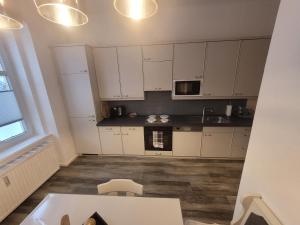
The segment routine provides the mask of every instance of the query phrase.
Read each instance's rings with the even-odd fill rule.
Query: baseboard
[[[76,153],[71,159],[64,163],[60,163],[60,166],[63,167],[68,167],[78,156]]]

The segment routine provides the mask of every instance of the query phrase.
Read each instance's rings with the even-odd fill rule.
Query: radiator
[[[59,168],[58,162],[56,158],[56,147],[55,142],[53,142],[51,138],[49,138],[38,143],[32,147],[28,151],[12,161],[0,166],[0,222],[6,217],[48,179],[56,172]]]

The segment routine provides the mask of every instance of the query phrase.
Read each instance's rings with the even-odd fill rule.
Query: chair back
[[[236,222],[230,224],[235,225],[241,225],[256,224],[260,224],[265,225],[263,224],[270,225],[282,225],[282,223],[281,222],[273,212],[266,204],[260,196],[247,196],[247,197],[243,199],[242,203],[244,210],[244,212],[240,219]]]
[[[105,194],[114,193],[125,192],[127,196],[128,195],[132,194],[132,193],[136,195],[143,195],[143,185],[137,183],[132,180],[128,179],[113,179],[108,182],[101,184],[100,183],[97,187],[99,195],[100,194]]]

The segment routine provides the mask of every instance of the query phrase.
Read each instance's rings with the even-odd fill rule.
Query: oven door
[[[177,96],[201,96],[202,94],[202,86],[203,80],[175,80],[174,83],[174,95]]]
[[[172,134],[173,130],[172,127],[144,127],[144,135],[145,147],[145,151],[149,153],[149,152],[153,151],[154,152],[168,152],[172,154]]]

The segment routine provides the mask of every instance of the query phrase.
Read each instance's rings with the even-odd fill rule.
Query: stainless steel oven
[[[173,87],[173,95],[176,96],[202,96],[202,92],[203,92],[202,88],[203,80],[201,79],[199,80],[174,80]]]

